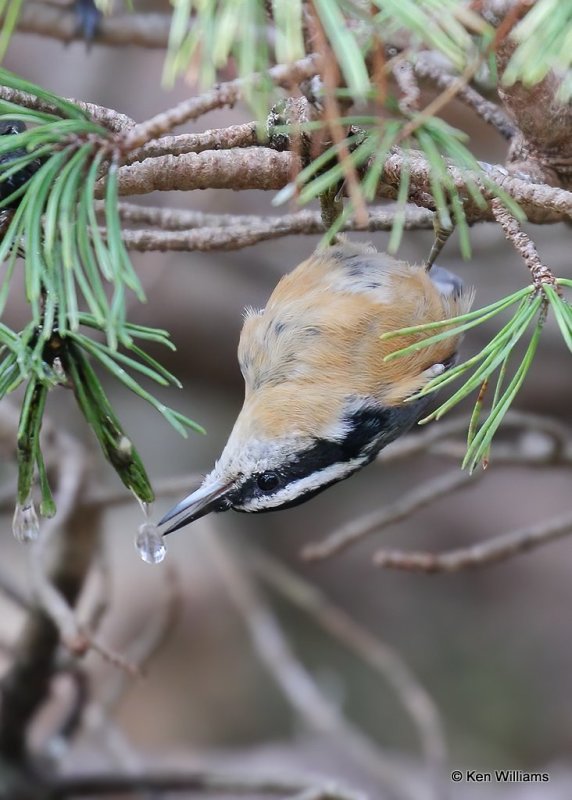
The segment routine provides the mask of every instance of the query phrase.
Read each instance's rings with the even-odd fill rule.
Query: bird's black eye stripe
[[[279,473],[271,470],[262,473],[257,476],[256,481],[257,487],[264,493],[275,491],[280,485],[281,481]]]

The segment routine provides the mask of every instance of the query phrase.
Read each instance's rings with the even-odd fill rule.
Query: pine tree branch
[[[503,85],[502,76],[518,44],[510,37],[506,35],[495,51],[499,76],[498,90],[501,101],[516,124],[517,133],[512,142],[507,162],[507,169],[513,174],[540,183],[572,189],[572,140],[570,133],[572,122],[572,104],[568,101],[561,101],[557,99],[564,78],[552,71],[542,80],[529,87],[519,80],[509,85]]]
[[[257,122],[251,122],[238,125],[233,125],[223,128],[209,130],[196,134],[182,134],[163,137],[149,142],[141,148],[131,153],[127,159],[127,163],[132,163],[149,158],[165,155],[179,155],[190,152],[198,153],[207,150],[215,150],[248,147],[267,144],[265,137],[259,137]]]
[[[180,226],[181,230],[123,230],[122,237],[128,249],[139,251],[203,251],[218,250],[227,251],[241,249],[261,242],[292,235],[319,235],[324,233],[324,226],[320,212],[304,211],[282,217],[230,216],[231,224],[226,226],[224,217],[196,212],[183,212],[179,215],[174,209],[166,213],[163,218],[173,226]],[[363,226],[355,220],[350,220],[343,226],[342,231],[391,231],[397,212],[393,209],[369,209],[367,224]],[[406,212],[404,227],[406,230],[433,229],[433,212],[411,206]],[[160,220],[163,215],[159,213],[146,215]],[[191,223],[183,228],[182,222],[186,219]]]
[[[499,106],[483,97],[477,90],[470,86],[465,86],[456,91],[456,97],[475,111],[478,116],[497,130],[500,135],[509,141],[514,135],[517,129],[508,116]],[[427,51],[419,53],[414,64],[415,73],[420,77],[429,81],[444,90],[452,86],[458,78],[448,73],[443,66],[443,59],[437,54]]]
[[[167,48],[171,21],[171,15],[158,13],[119,13],[108,16],[104,14],[100,19],[96,33],[93,39],[93,44],[121,47],[130,45],[148,48]],[[36,0],[26,0],[22,7],[16,29],[21,33],[33,34],[67,43],[84,40],[84,35],[78,26],[77,17],[73,4],[67,5],[54,5]]]
[[[410,516],[418,510],[460,489],[475,483],[483,473],[472,475],[459,469],[455,469],[426,482],[406,493],[393,503],[371,513],[352,520],[327,536],[324,540],[306,545],[302,551],[302,556],[307,562],[327,559],[364,539],[368,534],[377,533],[385,528]]]
[[[71,98],[66,98],[68,102],[72,103],[90,114],[91,118],[113,132],[120,133],[135,126],[135,121],[126,115],[109,108]],[[61,113],[58,108],[42,99],[30,94],[12,89],[6,86],[0,85],[0,99],[17,104],[23,107],[57,115]]]
[[[502,228],[506,238],[511,242],[516,250],[522,257],[531,274],[532,281],[538,290],[545,284],[555,286],[556,280],[552,272],[546,265],[542,263],[534,242],[530,238],[521,228],[520,224],[507,210],[497,198],[492,203],[492,208],[495,219]]]
[[[189,190],[211,188],[278,190],[290,180],[295,161],[293,155],[266,148],[260,147],[184,154],[179,156],[163,156],[119,168],[119,194],[123,196],[149,193],[154,191]],[[103,183],[98,186],[98,197],[103,196]]]
[[[514,556],[531,550],[572,534],[572,514],[567,514],[562,516],[504,534],[487,541],[478,543],[466,548],[462,548],[441,554],[435,554],[424,552],[406,552],[387,550],[380,550],[374,556],[374,564],[379,567],[426,573],[441,572],[453,573],[466,569],[486,566],[506,560]]]
[[[201,95],[190,98],[138,125],[127,133],[121,146],[126,153],[139,148],[149,141],[165,134],[174,128],[186,122],[195,120],[212,110],[233,105],[242,98],[245,88],[253,88],[262,81],[270,81],[276,86],[291,88],[299,85],[301,81],[308,79],[318,72],[320,58],[316,55],[310,55],[290,65],[278,65],[270,69],[264,76],[254,75],[247,80],[239,79],[220,84]]]
[[[122,196],[149,193],[153,191],[186,190],[213,188],[277,190],[285,186],[300,167],[298,156],[287,152],[278,152],[266,147],[249,147],[239,149],[190,153],[179,156],[162,156],[119,168],[119,191]],[[509,175],[502,166],[482,163],[487,175],[522,206],[529,221],[538,224],[550,224],[572,218],[572,192],[541,184],[535,184]],[[404,163],[408,161],[410,176],[410,196],[417,205],[434,211],[433,204],[430,164],[419,151],[405,151],[395,147],[385,162],[383,176],[378,187],[378,196],[396,199]],[[493,195],[478,172],[464,171],[450,164],[448,170],[454,184],[462,197],[469,223],[494,220],[491,206]],[[479,187],[490,205],[483,211],[470,197],[467,187],[469,179]]]
[[[572,219],[572,192],[542,184],[535,184],[509,175],[503,166],[481,163],[489,178],[521,205],[529,221],[538,224],[550,224],[567,219]],[[384,172],[378,188],[378,195],[396,198],[405,161],[408,161],[411,180],[410,194],[415,194],[415,201],[418,205],[430,207],[432,203],[431,190],[431,166],[419,151],[404,152],[396,147],[389,156],[384,165]],[[488,221],[493,218],[491,204],[493,197],[491,190],[484,185],[478,172],[465,172],[454,166],[449,164],[448,172],[464,203],[465,211],[469,222]],[[490,205],[484,210],[479,208],[470,198],[467,188],[467,179],[471,179],[481,190]]]

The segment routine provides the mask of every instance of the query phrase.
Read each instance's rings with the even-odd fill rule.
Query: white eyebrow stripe
[[[363,464],[364,458],[360,457],[346,462],[335,463],[321,470],[312,473],[307,476],[291,482],[272,495],[262,495],[253,498],[240,507],[244,511],[250,512],[279,507],[315,490],[332,481],[342,479],[358,469]]]

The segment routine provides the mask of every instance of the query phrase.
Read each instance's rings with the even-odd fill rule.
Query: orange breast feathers
[[[388,362],[383,360],[386,355],[429,336],[430,332],[383,341],[379,338],[385,332],[453,317],[467,310],[472,300],[472,292],[443,294],[423,266],[413,266],[367,247],[345,244],[319,251],[280,280],[263,311],[248,313],[239,344],[239,358],[246,385],[246,398],[260,404],[265,396],[271,406],[273,397],[284,405],[287,395],[302,409],[306,402],[329,405],[328,398],[344,396],[371,397],[385,405],[398,405],[424,385],[429,378],[423,374],[432,365],[445,362],[453,356],[459,345],[459,337],[449,338],[416,352]],[[281,392],[270,391],[281,384]]]

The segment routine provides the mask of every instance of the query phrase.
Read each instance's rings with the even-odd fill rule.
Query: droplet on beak
[[[150,522],[146,522],[139,526],[138,533],[135,542],[136,548],[142,560],[150,564],[158,564],[162,562],[166,555],[166,548],[163,539],[156,525]]]

